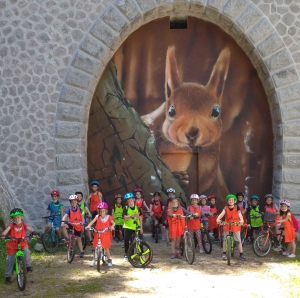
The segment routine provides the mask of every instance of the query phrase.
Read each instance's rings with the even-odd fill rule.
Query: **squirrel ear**
[[[179,78],[177,64],[175,54],[175,48],[174,46],[170,46],[167,51],[166,63],[165,80],[165,92],[166,98],[168,98],[173,90],[181,85]]]
[[[230,61],[230,51],[228,47],[225,47],[221,52],[214,67],[211,75],[206,87],[213,96],[220,100],[222,99],[223,92],[225,85],[226,80]]]

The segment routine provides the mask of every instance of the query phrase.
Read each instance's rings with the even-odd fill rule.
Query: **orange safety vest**
[[[156,200],[152,200],[151,202],[152,206],[152,212],[154,213],[155,217],[159,218],[162,217],[163,213],[162,205],[160,199],[157,203],[157,205],[155,201]]]
[[[69,213],[69,221],[72,223],[78,223],[82,222],[82,212],[80,208],[78,207],[77,206],[75,211],[73,211],[71,207]],[[77,231],[81,232],[83,228],[82,227],[81,225],[74,225],[74,229]]]
[[[209,224],[208,229],[210,230],[214,230],[212,229],[218,228],[218,225],[216,221],[217,217],[217,215],[213,215],[207,220],[209,220]],[[210,205],[210,212],[213,214],[217,214],[217,208],[214,204],[214,206]]]
[[[273,207],[271,207],[267,205],[265,207],[265,212],[276,213],[278,213],[277,205],[273,204]],[[274,226],[276,225],[278,220],[280,220],[280,215],[278,214],[275,220],[275,223],[270,224],[270,226]]]
[[[188,229],[191,230],[199,230],[200,228],[201,221],[200,220],[201,213],[200,206],[195,207],[191,205],[189,206],[188,207],[188,211],[192,213],[197,213],[199,214],[199,218],[195,218],[191,220],[190,218],[188,221]]]
[[[227,206],[225,206],[225,220],[227,223],[234,222],[240,222],[239,214],[238,213],[237,208],[235,205],[233,209],[229,209],[229,207]],[[234,232],[238,232],[242,229],[241,228],[240,226],[232,225],[231,227],[231,231]],[[224,231],[229,231],[229,225],[224,225]]]
[[[168,216],[168,220],[170,236],[172,238],[176,238],[182,235],[183,235],[184,231],[185,223],[185,218],[176,218]],[[167,212],[169,212],[173,214],[184,215],[181,205],[176,212],[169,208]]]
[[[96,194],[90,194],[90,212],[96,211],[97,209],[98,204],[102,202],[102,193],[99,191],[97,191]]]
[[[13,223],[10,223],[9,225],[11,229],[7,235],[15,238],[21,238],[26,237],[26,231],[28,226],[23,222],[21,222],[21,223],[17,225]],[[7,240],[6,247],[8,256],[9,255],[13,255],[17,251],[18,245],[17,246],[18,241],[13,239],[8,241]],[[26,238],[24,240],[20,240],[21,249],[28,248],[28,244],[27,243]]]

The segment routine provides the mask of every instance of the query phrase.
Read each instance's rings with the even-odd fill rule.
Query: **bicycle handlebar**
[[[79,225],[83,226],[83,223],[82,222],[78,223],[73,223],[69,221],[60,221],[62,222],[73,225],[74,226],[75,225]]]
[[[105,228],[104,230],[96,230],[95,228],[91,227],[90,226],[89,230],[92,230],[97,233],[103,233],[111,230],[110,226],[109,228]]]
[[[233,225],[239,226],[242,224],[239,222],[230,222],[220,221],[219,225],[228,225],[232,226]]]
[[[58,217],[62,216],[59,214],[54,215],[44,216],[43,215],[42,219],[45,219]]]

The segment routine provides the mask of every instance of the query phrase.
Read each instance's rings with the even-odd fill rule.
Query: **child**
[[[163,242],[165,239],[164,240],[163,230],[163,219],[164,205],[161,201],[161,196],[160,192],[154,192],[153,197],[150,204],[150,214],[155,224],[159,224]],[[153,229],[152,235],[154,235],[154,226]]]
[[[283,252],[283,256],[287,256],[290,258],[295,258],[296,247],[295,240],[296,236],[291,213],[289,209],[291,203],[287,200],[281,200],[280,203],[281,208],[280,209],[280,216],[282,216],[282,220],[278,220],[278,223],[283,223],[284,229],[284,233],[285,243],[287,243],[287,248],[285,252]]]
[[[126,193],[124,196],[124,200],[126,200],[128,205],[123,208],[123,214],[124,222],[123,226],[124,232],[124,261],[128,261],[127,254],[129,247],[129,242],[131,238],[135,233],[136,227],[138,224],[140,227],[140,234],[143,234],[143,228],[141,224],[142,220],[142,212],[139,207],[136,206],[134,202],[134,195],[131,193]],[[136,223],[131,217],[133,217],[137,218],[137,219]]]
[[[113,230],[115,225],[112,216],[108,215],[108,204],[105,202],[101,202],[97,207],[98,215],[96,215],[94,219],[90,222],[86,228],[87,231],[96,221],[95,228],[98,232],[99,231],[109,228],[109,230],[105,232],[100,234],[100,236],[102,247],[106,251],[106,255],[108,259],[108,266],[111,267],[112,265],[112,260],[110,254],[110,248],[112,239],[112,235],[111,230]],[[94,232],[93,248],[95,249],[97,247],[98,243],[98,233]],[[94,252],[94,257],[90,264],[91,268],[92,267],[96,264],[95,263],[96,256]]]
[[[208,229],[208,218],[210,214],[210,206],[207,205],[207,197],[205,195],[201,195],[200,198],[201,216],[201,223],[202,223],[204,228],[207,229]]]
[[[209,233],[211,231],[213,231],[214,241],[217,242],[219,241],[219,233],[218,226],[216,221],[217,217],[217,208],[215,204],[216,204],[216,196],[213,194],[211,194],[208,198],[209,202],[210,212],[210,216],[208,220]]]
[[[248,211],[249,218],[248,222],[250,223],[251,228],[250,232],[250,236],[251,242],[253,242],[256,236],[258,231],[261,227],[263,223],[262,219],[262,215],[260,211],[260,208],[258,204],[259,200],[259,198],[257,195],[253,195],[250,200],[251,206],[249,206]]]
[[[100,185],[98,181],[94,180],[91,182],[92,192],[88,197],[86,201],[87,205],[89,205],[89,209],[92,215],[92,219],[93,218],[97,215],[97,206],[102,202],[104,202],[104,200],[101,192],[99,190],[98,192],[99,185]]]
[[[217,219],[217,223],[220,224],[221,220],[224,216],[225,214],[225,222],[229,223],[232,222],[240,222],[241,226],[243,223],[243,217],[240,210],[238,206],[234,206],[237,201],[237,200],[236,196],[234,194],[230,194],[226,196],[227,204],[224,208],[220,214]],[[244,261],[246,260],[246,259],[243,253],[243,249],[241,241],[240,232],[241,227],[240,226],[232,225],[231,229],[233,233],[233,237],[236,242],[238,242],[238,248],[240,255],[240,259]],[[226,253],[226,236],[228,235],[229,231],[229,227],[228,225],[224,225],[223,232],[224,230],[224,235],[222,260],[227,260]]]
[[[85,220],[84,222],[84,226],[87,226],[89,222],[88,218],[92,218],[92,216],[86,203],[82,200],[83,198],[83,193],[78,191],[79,192],[75,192],[76,197],[77,195],[78,201],[78,205],[81,209]],[[88,239],[91,245],[92,245],[91,233],[90,230],[87,230],[86,233]]]
[[[84,217],[82,213],[83,213],[79,206],[78,205],[78,198],[76,195],[72,195],[69,197],[69,201],[71,205],[71,208],[67,210],[66,211],[62,221],[67,221],[65,220],[69,217],[69,224],[62,222],[61,227],[62,227],[62,231],[65,237],[65,241],[68,241],[68,234],[67,229],[72,229],[74,223],[74,227],[75,231],[74,231],[80,253],[79,255],[81,259],[82,258],[84,257],[83,247],[82,246],[81,235],[83,227],[82,226],[84,222]]]
[[[112,216],[115,223],[115,239],[118,243],[120,241],[124,234],[123,228],[124,220],[122,215],[123,211],[122,202],[122,196],[121,194],[117,194],[116,196],[115,194],[115,203],[113,207],[112,208]]]
[[[194,236],[194,232],[195,233],[197,240],[199,248],[199,252],[202,253],[204,252],[202,244],[201,230],[200,227],[201,223],[200,218],[201,211],[200,210],[200,206],[198,206],[199,197],[198,194],[192,194],[190,197],[190,199],[191,205],[187,207],[189,212],[194,214],[196,218],[191,218],[188,222],[188,229],[190,233]]]
[[[50,202],[47,208],[47,216],[51,216],[48,218],[48,222],[45,229],[44,234],[50,229],[52,223],[52,221],[58,236],[60,245],[62,242],[60,229],[61,219],[64,214],[64,206],[59,201],[60,192],[57,190],[53,190],[51,193],[52,202]]]
[[[184,232],[185,224],[184,214],[185,215],[189,214],[188,215],[192,214],[187,211],[187,210],[180,206],[179,199],[177,198],[173,198],[170,204],[172,206],[168,209],[167,214],[170,235],[171,241],[171,259],[175,259],[176,258],[181,259],[180,250],[179,252],[180,243],[180,239]],[[177,251],[176,253],[176,249],[178,249]]]
[[[22,210],[18,208],[13,208],[10,213],[10,216],[13,222],[9,224],[2,234],[0,238],[5,238],[5,236],[17,238],[27,237],[26,236],[26,230],[30,232],[31,234],[35,234],[34,230],[30,227],[24,222],[22,222],[22,217],[23,219],[24,214]],[[15,260],[15,254],[17,250],[18,246],[17,240],[12,239],[6,242],[6,246],[7,254],[5,272],[6,280],[5,284],[11,284],[11,276],[13,272]],[[32,272],[30,251],[27,243],[26,238],[20,241],[22,251],[24,252],[26,265],[27,269],[27,272]]]
[[[244,222],[245,223],[247,223],[248,218],[247,217],[247,213],[248,205],[246,201],[244,200],[245,196],[242,192],[240,192],[236,194],[236,196],[238,200],[237,206],[238,206],[243,216]]]
[[[173,198],[175,198],[175,189],[171,188],[168,188],[167,190],[167,194],[168,198],[166,203],[165,206],[163,216],[164,223],[165,229],[166,238],[168,242],[168,244],[170,244],[169,241],[170,237],[169,236],[169,229],[167,217],[167,211],[170,207],[170,203]]]
[[[142,197],[142,189],[140,188],[136,188],[134,192],[135,194],[135,205],[142,211],[143,217],[143,221],[144,219],[144,215],[143,208],[145,207],[149,213],[150,211],[150,210],[145,201]]]
[[[271,226],[275,226],[275,231],[276,235],[280,234],[279,228],[281,225],[278,221],[280,218],[279,209],[277,205],[273,203],[273,195],[271,194],[267,194],[264,196],[266,205],[265,206],[265,212],[273,213],[277,214],[277,216],[275,220],[275,223],[269,225]],[[279,236],[278,236],[278,240],[279,240]]]

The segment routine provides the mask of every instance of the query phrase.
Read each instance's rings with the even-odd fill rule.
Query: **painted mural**
[[[232,38],[215,25],[202,20],[190,17],[187,24],[187,29],[170,29],[170,20],[166,18],[152,22],[142,27],[130,36],[121,46],[112,59],[99,83],[92,102],[89,121],[88,142],[88,169],[89,179],[100,179],[101,189],[108,200],[113,200],[113,195],[119,192],[124,193],[138,187],[143,187],[145,198],[149,200],[154,191],[163,191],[172,186],[185,202],[191,193],[206,194],[214,193],[222,201],[228,193],[244,192],[249,196],[256,194],[260,196],[271,191],[273,163],[273,139],[271,117],[267,99],[256,71],[247,57]],[[121,138],[127,132],[127,138]]]

